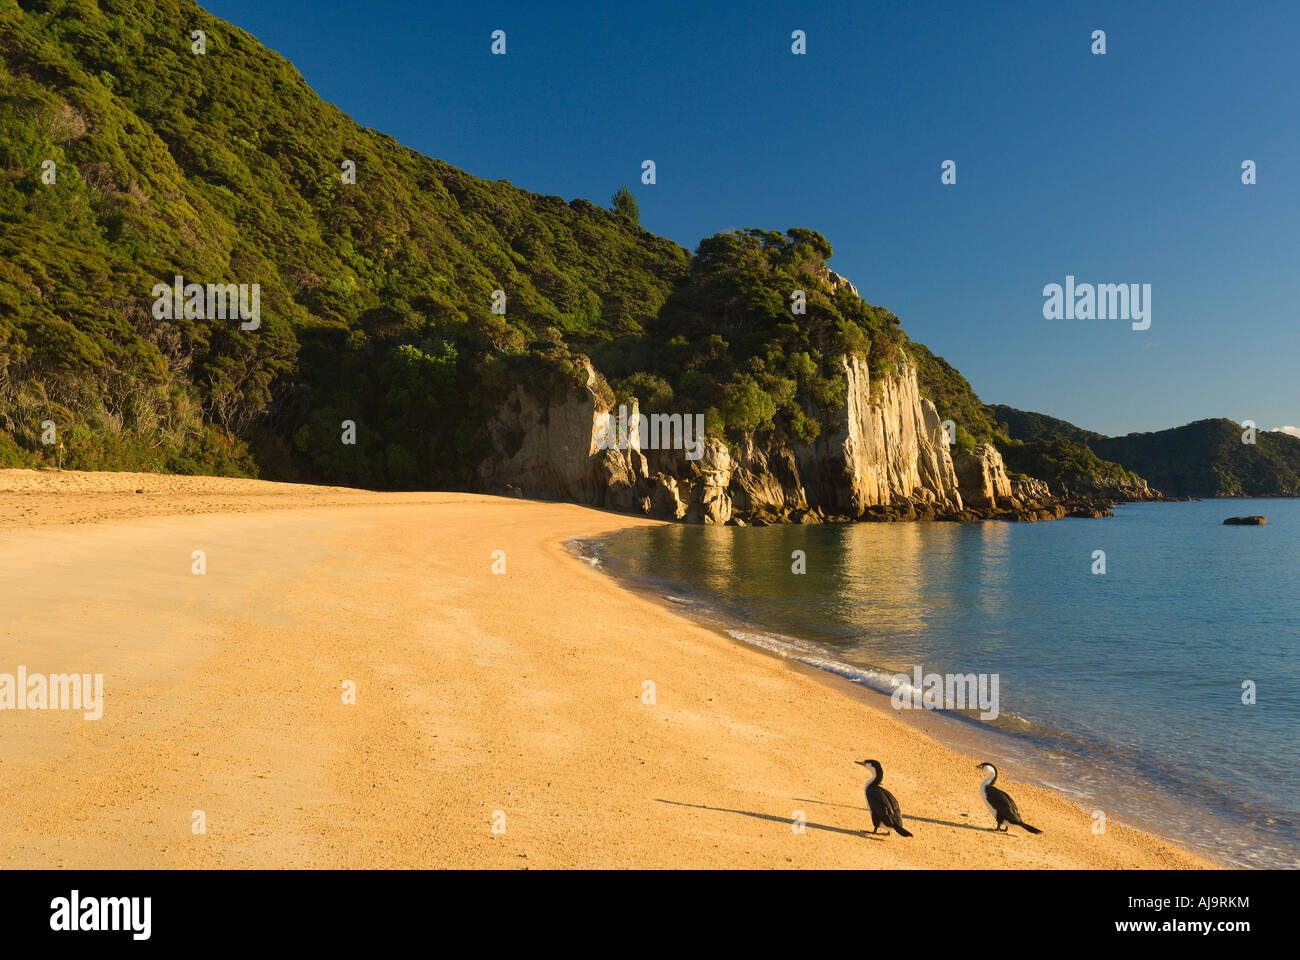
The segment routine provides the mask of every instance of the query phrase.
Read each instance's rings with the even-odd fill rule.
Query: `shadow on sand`
[[[908,815],[904,815],[903,820],[947,826],[955,828],[975,830],[982,832],[990,832],[990,828],[981,827],[971,823],[962,823]],[[835,803],[802,798],[795,798],[795,802],[833,806],[861,810],[862,808],[847,804]]]
[[[792,818],[741,810],[713,807],[704,805],[692,804],[658,798],[656,802],[710,811],[730,813],[778,823],[788,826],[793,823]],[[828,825],[809,822],[804,823],[805,828],[826,831],[856,837],[884,841],[884,835],[872,836],[869,831],[849,829]]]

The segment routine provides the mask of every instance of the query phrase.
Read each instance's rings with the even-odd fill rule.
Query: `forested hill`
[[[1098,455],[1114,459],[1143,475],[1154,486],[1171,496],[1300,496],[1300,439],[1285,433],[1249,429],[1223,418],[1202,420],[1167,430],[1105,438],[1092,443]]]
[[[1080,428],[1066,421],[1039,413],[1019,410],[1002,404],[988,406],[989,413],[993,419],[1002,425],[1010,438],[1027,442],[1033,442],[1060,439],[1086,444],[1106,438],[1103,434]]]
[[[1136,473],[1167,497],[1300,496],[1300,439],[1284,433],[1251,429],[1227,419],[1208,419],[1165,430],[1109,437],[1052,417],[999,405],[987,409],[1009,439],[999,442],[1009,467],[1053,482],[1063,477],[1109,478],[1113,482],[1124,482]]]
[[[316,459],[314,432],[328,421],[335,437],[343,414],[372,424],[403,415],[404,392],[428,390],[434,407],[472,409],[506,376],[492,361],[545,341],[535,352],[562,353],[565,338],[638,332],[687,273],[688,252],[610,211],[473,177],[359,125],[317,97],[291,65],[242,31],[181,0],[0,3],[0,211],[0,423],[23,450],[36,451],[33,417],[67,424],[70,454],[84,466],[323,473],[342,479],[394,482],[455,453],[465,430],[421,439],[427,423],[394,424],[389,441],[363,430],[364,444],[397,444],[378,475]],[[201,320],[154,321],[151,288],[177,274],[198,282],[261,284],[261,328]],[[505,289],[510,310],[505,321],[490,311],[492,290]],[[191,52],[195,29],[206,35],[206,54]],[[41,182],[45,160],[55,163],[56,183]],[[344,184],[344,161],[355,163],[356,184]]]
[[[321,101],[289,63],[244,32],[184,0],[0,0],[0,466],[53,463],[52,422],[70,467],[244,474],[393,487],[463,486],[488,448],[487,422],[518,383],[548,395],[585,378],[584,356],[608,379],[595,385],[608,399],[636,394],[644,407],[705,411],[710,433],[731,438],[767,430],[807,441],[824,429],[844,402],[839,356],[856,352],[878,377],[910,355],[942,417],[954,419],[962,446],[999,438],[998,426],[960,373],[905,335],[892,312],[869,304],[826,266],[832,246],[813,229],[732,231],[702,240],[694,254],[639,227],[634,198],[623,191],[612,209],[483,180],[406,148]],[[158,317],[156,286],[184,283],[258,286],[261,312],[256,327],[194,311]],[[807,313],[793,315],[789,299],[796,288],[807,294]],[[355,423],[355,446],[339,443],[343,422]],[[504,314],[492,311],[497,290],[504,292]]]

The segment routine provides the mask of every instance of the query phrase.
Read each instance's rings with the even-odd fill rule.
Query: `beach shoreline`
[[[989,831],[972,758],[842,686],[855,685],[745,645],[617,583],[573,556],[568,541],[657,522],[577,506],[465,494],[395,494],[208,478],[0,471],[0,565],[8,574],[0,598],[13,614],[0,633],[0,669],[102,670],[106,677],[104,719],[88,722],[55,712],[0,712],[0,755],[10,787],[0,807],[4,867],[461,867],[1202,868],[1210,861],[1160,838],[1111,823],[1101,836],[1069,798],[1003,771],[1002,779],[1042,836]],[[879,758],[914,838],[871,836],[857,759]],[[195,549],[207,551],[204,575],[191,572]],[[350,681],[356,703],[344,703],[339,690]]]
[[[797,650],[781,650],[745,638],[755,632],[771,640],[782,636],[770,627],[752,620],[735,620],[719,608],[699,606],[665,594],[661,584],[644,581],[610,568],[602,557],[592,564],[620,586],[678,613],[730,643],[780,663],[868,709],[895,717],[921,734],[961,753],[995,759],[1003,771],[1015,769],[1022,779],[1029,779],[1075,804],[1085,815],[1102,803],[1092,792],[1063,788],[1058,782],[1069,774],[1051,761],[1052,748],[1030,736],[1019,735],[949,711],[920,709],[898,710],[891,705],[891,694],[829,666],[804,661]],[[1219,852],[1173,832],[1163,832],[1154,818],[1131,814],[1108,816],[1108,821],[1162,840],[1189,852],[1220,869],[1245,868],[1249,865],[1232,863]],[[617,536],[625,530],[609,530],[582,539],[580,549],[599,557],[594,545]],[[849,663],[842,666],[856,672]],[[1131,790],[1136,784],[1124,783]]]

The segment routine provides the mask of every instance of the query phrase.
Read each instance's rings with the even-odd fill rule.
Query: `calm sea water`
[[[1194,845],[1224,864],[1300,867],[1300,500],[1234,501],[1120,505],[1115,518],[1027,524],[868,524],[747,528],[674,525],[628,531],[582,547],[610,572],[652,589],[734,636],[887,693],[899,672],[997,674],[1001,715],[986,724],[1005,761],[1118,820]],[[1225,516],[1266,513],[1265,527],[1224,527]],[[795,550],[806,554],[806,574],[791,573]],[[1256,703],[1243,704],[1244,681],[1255,683]],[[1105,574],[1093,574],[1096,550],[1105,551]]]

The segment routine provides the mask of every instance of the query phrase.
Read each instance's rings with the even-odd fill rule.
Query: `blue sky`
[[[824,233],[836,251],[830,266],[854,281],[866,300],[897,312],[909,334],[961,369],[984,400],[1044,412],[1108,434],[1157,429],[1207,417],[1253,419],[1262,429],[1300,423],[1300,111],[1300,3],[720,3],[582,4],[208,0],[207,10],[240,26],[293,62],[316,91],[360,122],[484,178],[606,205],[621,182],[633,187],[645,227],[693,249],[700,238],[731,227],[808,227]],[[1152,327],[1139,333],[1124,320],[1044,320],[1042,288],[1069,275],[1081,283],[1151,283]],[[506,30],[507,55],[490,55],[491,33]],[[644,159],[657,162],[657,184],[639,183]],[[1094,29],[1106,31],[1107,55],[1089,52]],[[795,28],[807,33],[807,55],[790,53]],[[1241,184],[1242,161],[1256,162],[1258,183]],[[939,182],[944,160],[957,163],[957,184]]]

